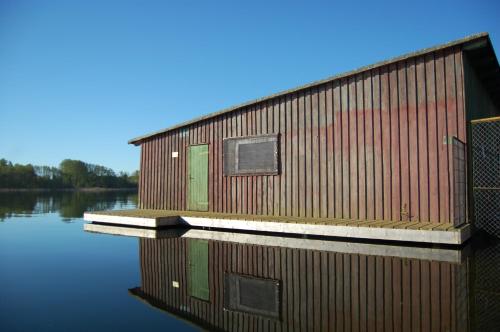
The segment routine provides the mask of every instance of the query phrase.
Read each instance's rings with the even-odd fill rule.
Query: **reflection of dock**
[[[410,330],[441,330],[456,331],[469,330],[469,317],[468,259],[465,251],[449,249],[445,252],[455,252],[462,257],[454,260],[438,251],[423,251],[419,248],[377,245],[349,244],[333,241],[305,239],[281,239],[276,237],[250,234],[238,234],[200,230],[189,230],[180,237],[152,239],[140,238],[141,285],[129,290],[130,294],[156,308],[208,330],[239,331],[297,331],[368,330],[373,329],[403,331]],[[390,256],[399,252],[400,257]]]
[[[175,227],[166,229],[153,229],[132,227],[114,226],[99,224],[84,224],[85,231],[96,233],[156,239],[179,237],[185,238],[232,242],[250,245],[257,245],[286,248],[293,248],[309,250],[316,250],[351,254],[374,255],[418,259],[458,263],[462,262],[469,255],[469,245],[461,249],[456,249],[447,247],[411,246],[404,246],[387,243],[370,243],[339,241],[319,239],[287,237],[237,232],[214,231],[199,229],[191,229]]]
[[[190,227],[204,227],[245,231],[265,232],[309,235],[378,240],[459,245],[465,242],[470,236],[470,224],[465,224],[460,227],[455,227],[451,224],[423,222],[364,221],[335,219],[321,219],[287,218],[267,216],[235,215],[216,213],[185,211],[153,210],[136,209],[134,210],[108,211],[93,212],[84,214],[84,219],[88,221],[117,225],[148,227],[154,228],[158,227],[180,225]]]
[[[184,228],[173,227],[166,229],[156,229],[136,227],[119,226],[115,225],[97,224],[89,223],[84,225],[84,230],[88,232],[99,233],[114,235],[135,237],[144,238],[160,238],[175,237],[180,235],[186,231]]]

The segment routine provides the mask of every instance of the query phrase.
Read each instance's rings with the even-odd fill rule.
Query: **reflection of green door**
[[[204,300],[209,301],[210,296],[208,276],[208,241],[202,240],[190,239],[188,243],[189,249],[188,247],[189,281],[189,295]]]
[[[188,158],[188,163],[189,167],[188,174],[188,210],[204,211],[208,211],[208,145],[196,145],[189,147]]]

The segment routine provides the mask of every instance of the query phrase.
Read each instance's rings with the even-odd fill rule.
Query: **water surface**
[[[56,194],[44,193],[0,193],[0,283],[2,290],[0,297],[0,331],[162,331],[166,329],[185,330],[194,329],[187,324],[157,310],[153,310],[129,295],[128,289],[140,284],[140,270],[137,239],[133,238],[91,234],[83,231],[83,211],[90,210],[135,208],[136,196],[128,193],[75,193],[61,192]]]
[[[93,210],[135,208],[137,196],[129,193],[0,193],[0,200],[0,331],[132,331],[197,330],[318,330],[341,331],[386,330],[500,331],[500,243],[482,237],[461,249],[415,247],[378,243],[354,243],[321,239],[284,238],[267,235],[232,233],[183,229],[152,231],[141,235],[157,238],[143,238],[84,232],[82,218],[83,211]]]

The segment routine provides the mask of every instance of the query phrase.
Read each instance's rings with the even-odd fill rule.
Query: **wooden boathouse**
[[[453,42],[419,51],[236,106],[130,140],[130,144],[140,146],[141,150],[138,211],[87,213],[85,219],[96,222],[131,224],[142,217],[142,226],[158,226],[182,222],[194,226],[393,240],[460,244],[470,236],[470,222],[474,221],[473,197],[470,184],[473,170],[471,164],[470,121],[500,115],[500,68],[488,34],[482,33]]]
[[[195,234],[180,238],[139,239],[141,285],[129,290],[130,294],[170,315],[206,330],[215,331],[468,331],[474,330],[470,318],[476,308],[471,308],[470,273],[470,260],[467,254],[462,254],[462,259],[452,262],[436,259],[379,255],[368,252],[356,253],[327,248],[319,249],[272,246],[196,238],[203,234]],[[405,252],[409,247],[399,247],[399,252]],[[217,233],[201,230],[197,232]],[[315,240],[297,239],[303,241]]]
[[[458,247],[410,245],[391,242],[367,242],[304,238],[183,228],[151,229],[99,224],[85,224],[85,232],[137,237],[141,281],[128,291],[131,296],[169,315],[202,329],[213,331],[373,331],[496,331],[498,326],[500,299],[497,283],[500,243],[496,241],[484,246],[484,239]]]

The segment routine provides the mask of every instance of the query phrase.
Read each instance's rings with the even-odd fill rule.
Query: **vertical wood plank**
[[[393,299],[392,304],[393,302],[393,327],[395,331],[402,331],[403,327],[402,316],[402,303],[403,299],[402,292],[402,263],[400,258],[394,258],[392,266],[393,272]]]
[[[406,63],[400,62],[398,65],[398,76],[399,110],[399,122],[400,130],[399,128],[400,154],[401,186],[401,217],[403,221],[410,221],[410,190],[409,153],[408,146],[409,148],[408,117],[408,99]]]
[[[366,166],[365,157],[366,153],[365,148],[365,135],[366,131],[365,122],[365,115],[366,111],[364,103],[364,92],[363,85],[364,83],[362,74],[356,75],[356,111],[358,135],[357,144],[358,148],[358,195],[357,193],[358,201],[358,219],[366,220],[366,170]]]
[[[299,208],[299,217],[305,217],[306,215],[306,185],[306,123],[305,99],[307,99],[304,95],[304,93],[299,93],[298,98],[298,129],[297,129],[299,138],[298,151],[298,173],[294,173],[299,175],[298,199],[297,203]]]
[[[400,123],[399,115],[398,70],[396,64],[390,64],[390,73],[389,77],[390,87],[391,133],[391,164],[392,176],[391,180],[392,186],[392,198],[391,202],[392,208],[392,220],[401,221],[401,194],[400,163],[400,144],[399,121]]]
[[[375,259],[375,282],[376,288],[375,292],[376,300],[376,319],[377,323],[376,330],[382,332],[387,330],[384,324],[384,310],[385,312],[384,301],[384,258],[381,256],[376,256]]]
[[[444,56],[443,52],[436,52],[436,64],[435,71],[436,75],[437,113],[438,158],[439,180],[439,190],[442,194],[440,198],[440,204],[441,202],[439,222],[449,222],[449,181],[448,158],[448,144],[445,143],[448,131],[447,126],[447,116],[446,89],[446,87]]]
[[[373,130],[374,126],[373,119],[373,107],[372,102],[373,96],[372,79],[371,72],[366,71],[363,76],[364,103],[365,111],[365,146],[366,180],[366,218],[369,220],[375,220],[375,174],[374,151],[374,141]]]
[[[351,268],[350,278],[351,286],[351,295],[350,293],[351,301],[351,331],[360,331],[360,296],[360,290],[359,259],[359,255],[355,254],[350,255],[351,263],[350,262]]]
[[[408,96],[408,134],[409,138],[408,142],[409,146],[408,150],[409,156],[409,205],[409,220],[420,220],[420,212],[419,169],[419,139],[418,120],[417,97],[416,66],[414,59],[407,60],[407,74]]]
[[[441,319],[440,320],[441,314],[440,281],[440,267],[439,262],[430,262],[430,295],[431,327],[432,330],[436,331],[441,329],[440,323]]]
[[[326,88],[325,102],[326,134],[326,138],[325,157],[327,165],[327,206],[328,204],[327,213],[327,217],[331,218],[335,218],[335,205],[336,203],[335,198],[336,194],[335,181],[335,151],[334,128],[333,99],[333,84],[328,84]]]
[[[358,185],[359,174],[358,163],[358,131],[356,91],[356,86],[355,77],[351,76],[348,80],[348,89],[347,91],[348,95],[347,100],[348,104],[349,124],[349,161],[350,169],[349,167],[348,177],[350,192],[350,209],[349,216],[353,219],[358,219],[359,213],[359,207],[358,196],[359,192]]]
[[[392,173],[391,168],[391,124],[390,101],[390,91],[388,66],[384,66],[380,72],[381,105],[382,139],[382,170],[383,170],[381,182],[383,187],[382,193],[383,203],[383,220],[391,220],[392,216],[392,188],[391,177]]]
[[[336,282],[335,286],[336,292],[335,291],[336,297],[336,302],[335,306],[336,310],[335,317],[336,315],[336,331],[344,331],[344,298],[343,300],[344,294],[344,264],[343,255],[335,252],[335,270]]]
[[[412,322],[411,309],[411,295],[412,297],[411,290],[411,262],[407,259],[403,259],[402,262],[402,325],[404,331],[410,331]]]
[[[319,93],[317,88],[313,88],[311,92],[311,146],[312,154],[310,159],[311,161],[311,172],[312,191],[310,196],[312,200],[311,208],[312,210],[312,217],[316,218],[320,217],[321,213],[322,192],[320,187],[321,175],[321,153],[320,126]]]
[[[279,110],[279,131],[281,139],[280,148],[280,164],[281,174],[278,178],[280,189],[279,198],[280,202],[279,207],[279,216],[285,216],[289,215],[287,209],[287,204],[288,202],[287,197],[289,194],[290,182],[288,181],[290,169],[288,167],[288,149],[289,133],[287,123],[287,119],[289,116],[289,112],[287,108],[287,98],[283,97],[280,101]]]
[[[456,81],[455,72],[455,65],[454,48],[444,51],[445,82],[447,125],[447,137],[458,137],[457,101]],[[452,158],[453,158],[451,145],[447,143],[448,157],[447,161],[448,169],[449,204],[448,220],[453,222],[454,208],[454,192],[453,165]]]
[[[342,158],[343,150],[342,138],[343,140],[342,128],[344,121],[342,120],[343,116],[341,105],[341,90],[339,81],[335,81],[333,87],[333,96],[334,132],[334,145],[335,167],[335,218],[343,218],[343,206],[344,202],[343,197],[343,162]]]
[[[435,65],[434,54],[430,54],[425,57],[426,61],[426,87],[428,119],[428,128],[429,178],[429,202],[430,210],[429,221],[435,222],[439,222],[440,216],[440,200],[439,179],[438,156],[438,151],[440,142],[438,137],[437,118],[436,90],[435,75]]]
[[[350,119],[348,97],[348,81],[345,79],[341,79],[341,101],[342,123],[342,128],[346,128],[342,132],[342,166],[343,192],[342,197],[343,210],[342,218],[351,218],[350,209],[351,202],[350,189],[350,128]]]
[[[376,322],[377,320],[376,313],[376,265],[375,267],[376,262],[374,256],[368,256],[366,264],[367,264],[367,317],[368,331],[376,331]]]
[[[464,88],[463,66],[462,55],[461,50],[457,47],[454,53],[455,66],[456,90],[457,112],[458,138],[464,142],[467,142],[466,135],[466,125],[465,108],[464,95],[465,97]]]
[[[305,137],[304,154],[303,154],[305,161],[304,178],[305,176],[305,190],[304,194],[305,206],[305,210],[304,215],[307,217],[313,217],[313,203],[314,199],[313,197],[314,193],[313,182],[314,178],[313,167],[313,162],[312,158],[315,153],[313,151],[317,148],[313,146],[312,135],[313,137],[312,128],[312,120],[313,116],[312,103],[312,96],[313,92],[311,90],[307,90],[304,95],[305,106],[304,111],[305,122],[304,125]]]
[[[393,259],[390,257],[384,257],[384,326],[387,331],[393,331],[393,315],[392,317],[394,303],[393,302],[393,277],[392,279],[393,273],[393,269],[392,265]]]
[[[286,206],[287,216],[297,215],[297,204],[295,204],[295,198],[297,191],[297,163],[295,150],[297,145],[297,132],[295,128],[297,121],[297,99],[295,95],[291,96],[287,97],[286,104],[286,108],[287,114],[291,114],[286,118],[286,129],[287,133],[286,150],[286,157],[287,163],[286,167],[287,173],[287,181],[290,185],[287,195]]]
[[[322,218],[328,218],[328,197],[330,193],[328,189],[329,183],[327,141],[328,135],[326,105],[326,94],[327,86],[324,85],[320,87],[318,95],[318,117],[319,153],[319,175],[318,182],[319,180],[320,209],[319,216]]]
[[[411,316],[412,328],[413,331],[421,331],[421,306],[422,302],[421,297],[421,282],[420,284],[421,272],[420,268],[421,260],[411,260],[411,294],[412,300],[411,304],[412,310]]]
[[[416,65],[417,97],[417,103],[418,151],[419,159],[418,157],[419,181],[418,185],[419,187],[420,207],[419,211],[420,221],[429,221],[429,183],[428,161],[429,157],[428,148],[428,130],[427,121],[428,113],[427,106],[426,83],[425,59],[421,57],[417,61]]]
[[[278,175],[279,176],[271,176],[273,184],[273,216],[281,216],[281,179],[284,179],[284,176]],[[273,126],[272,133],[279,135],[280,139],[283,138],[278,134],[280,134],[282,126],[281,125],[281,117],[280,110],[282,106],[281,98],[277,98],[274,103],[273,112]],[[281,161],[283,158],[281,144],[280,142],[278,150],[279,156],[278,154],[279,162],[278,167],[281,167]],[[279,170],[279,174],[283,172]]]

